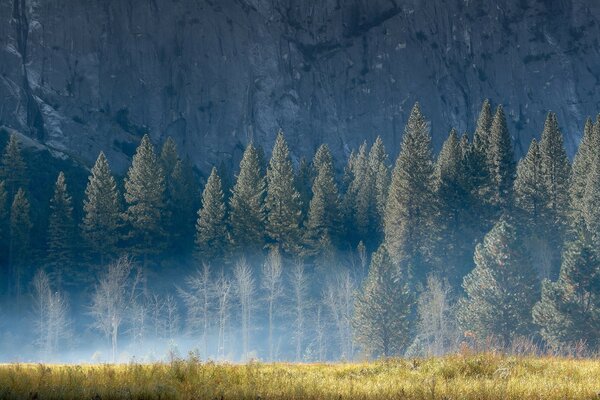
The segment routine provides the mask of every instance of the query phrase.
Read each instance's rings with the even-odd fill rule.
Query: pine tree
[[[589,117],[586,121],[583,136],[573,161],[572,172],[570,184],[571,225],[576,227],[583,223],[583,199],[585,192],[589,173],[594,159],[599,150],[597,146],[600,141],[600,124],[594,125]]]
[[[478,153],[483,160],[487,163],[487,152],[491,141],[490,137],[493,118],[491,110],[491,105],[489,100],[485,99],[482,106],[477,122],[473,140],[474,151]]]
[[[249,143],[240,162],[240,170],[235,184],[231,192],[232,193],[229,204],[230,214],[229,222],[231,229],[232,246],[235,251],[248,257],[261,251],[265,242],[265,215],[264,208],[265,186],[265,178],[262,172],[258,153],[253,144]]]
[[[165,177],[170,177],[173,173],[177,164],[180,159],[177,149],[177,146],[172,138],[169,136],[164,143],[162,148],[160,157],[163,170]],[[168,181],[168,178],[165,179]]]
[[[196,243],[198,256],[207,263],[225,255],[228,243],[228,234],[226,224],[226,211],[221,183],[217,170],[214,166],[208,179],[202,195],[202,206],[198,213],[198,218],[196,224]]]
[[[526,155],[518,164],[516,178],[514,186],[515,202],[516,208],[519,213],[519,221],[525,227],[530,227],[534,233],[543,229],[546,216],[546,210],[547,194],[542,173],[542,157],[538,143],[534,138]]]
[[[18,136],[14,133],[10,135],[10,137],[1,160],[0,179],[4,180],[8,194],[10,198],[14,197],[18,189],[27,185],[27,177],[26,164],[22,156]]]
[[[566,227],[569,208],[569,185],[571,168],[564,145],[563,137],[558,125],[556,114],[549,113],[546,120],[540,143],[540,151],[542,162],[542,176],[547,194],[547,200],[546,207],[548,210],[548,219],[555,229],[556,235],[554,243],[558,246],[562,245],[563,237],[563,233]]]
[[[409,322],[414,300],[405,277],[400,274],[383,244],[373,255],[368,276],[361,292],[358,296],[355,303],[353,323],[356,339],[366,353],[370,355],[387,357],[401,354],[410,341],[409,332]]]
[[[381,241],[381,236],[383,232],[383,224],[391,176],[388,161],[388,157],[382,140],[379,135],[373,144],[369,153],[369,163],[373,179],[373,194],[375,198],[374,204],[371,205],[372,231],[377,242]]]
[[[515,177],[515,163],[511,137],[508,131],[503,107],[499,105],[495,113],[490,132],[490,142],[488,148],[487,158],[490,164],[491,190],[491,202],[496,207],[498,215],[508,210],[512,202],[512,190]]]
[[[73,215],[72,199],[68,192],[64,174],[61,170],[58,176],[55,186],[54,194],[50,202],[50,213],[47,240],[48,240],[47,251],[47,260],[57,277],[60,283],[62,280],[64,272],[69,272],[74,260],[75,238],[75,227]]]
[[[294,182],[294,187],[299,194],[302,207],[302,215],[301,219],[304,224],[308,215],[309,206],[312,195],[312,186],[315,175],[311,163],[309,162],[303,157],[300,161],[298,169],[296,172]]]
[[[432,217],[433,213],[433,166],[431,140],[428,125],[420,110],[419,105],[415,104],[406,126],[401,150],[394,169],[386,207],[385,220],[385,244],[394,262],[408,267],[410,272],[419,280],[424,279],[429,272],[430,265]]]
[[[583,194],[581,212],[584,226],[590,234],[595,243],[600,244],[600,152],[594,155],[595,156],[590,166],[590,170],[588,173],[587,181],[585,190]]]
[[[85,192],[85,197],[83,205],[84,215],[81,229],[84,237],[92,250],[99,254],[102,265],[106,256],[110,256],[115,253],[118,236],[118,231],[121,211],[119,199],[119,195],[116,182],[111,173],[109,165],[104,153],[101,152],[99,155],[91,172]]]
[[[529,336],[533,331],[531,309],[540,296],[537,278],[514,224],[503,218],[494,227],[486,236],[482,244],[477,245],[474,258],[476,268],[464,278],[463,287],[467,296],[459,301],[459,320],[463,328],[472,332],[480,339],[494,337],[499,338],[509,345],[511,339],[519,335]]]
[[[176,145],[173,139],[169,136],[163,144],[160,155],[160,163],[163,172],[165,189],[164,200],[165,205],[163,210],[162,219],[164,223],[163,229],[166,236],[166,245],[171,251],[175,245],[179,243],[183,235],[179,231],[180,227],[174,219],[175,208],[177,207],[177,203],[173,196],[172,190],[174,185],[173,176],[176,167],[180,160]]]
[[[340,213],[339,194],[335,180],[333,162],[331,154],[327,145],[320,146],[315,155],[314,165],[318,166],[317,174],[312,187],[312,191],[313,195],[310,203],[306,225],[305,240],[309,254],[321,254],[323,250],[319,247],[326,241],[336,242],[339,236],[339,226],[341,218]]]
[[[133,250],[142,255],[145,263],[149,254],[159,251],[164,244],[163,214],[165,207],[165,181],[163,171],[156,156],[148,135],[144,135],[133,159],[125,181],[125,198],[127,205],[125,213],[125,220],[129,225],[129,239]]]
[[[541,328],[540,332],[542,336],[549,344],[556,346],[573,344],[582,341],[592,350],[597,349],[600,344],[600,264],[597,254],[597,247],[584,231],[580,231],[575,240],[567,245],[559,277],[556,282],[544,281],[542,291],[541,299],[533,308],[533,319]]]
[[[288,148],[282,132],[278,133],[267,172],[267,193],[265,203],[267,214],[267,224],[266,229],[270,240],[282,248],[285,252],[293,254],[298,253],[299,226],[301,207],[299,195],[293,186],[294,174]]]
[[[200,195],[199,189],[190,160],[188,159],[177,161],[170,178],[168,188],[170,209],[168,213],[170,216],[170,230],[173,243],[171,244],[173,251],[189,249],[194,236],[195,226],[194,222],[197,210],[199,208],[198,199]]]
[[[10,219],[9,264],[11,268],[14,293],[18,299],[20,299],[22,286],[21,282],[28,257],[30,241],[30,235],[32,226],[30,216],[30,204],[23,189],[20,187],[14,197],[11,208]]]
[[[469,259],[474,251],[472,241],[467,233],[469,227],[466,224],[469,210],[465,208],[468,195],[462,184],[463,170],[463,161],[461,145],[456,130],[452,129],[439,154],[435,169],[435,194],[437,210],[434,227],[437,234],[435,248],[436,262],[440,271],[445,276],[455,280],[466,273],[465,268],[470,266]]]

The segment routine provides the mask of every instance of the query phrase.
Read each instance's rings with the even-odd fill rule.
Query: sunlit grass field
[[[195,360],[180,360],[167,363],[115,365],[55,365],[9,364],[0,366],[0,399],[253,399],[514,399],[600,399],[600,360],[583,360],[579,359],[512,357],[491,354],[465,355],[456,355],[439,358],[405,360],[391,360],[363,363],[310,364],[262,363],[236,364],[202,363]]]

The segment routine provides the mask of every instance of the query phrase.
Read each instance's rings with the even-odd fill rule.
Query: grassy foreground
[[[0,366],[0,399],[254,399],[506,399],[600,399],[600,361],[551,358],[526,358],[508,357],[490,354],[464,356],[458,355],[439,358],[412,360],[391,360],[368,363],[312,364],[268,364],[252,363],[245,365],[202,363],[195,361],[176,361],[172,363],[117,365],[50,365],[12,364]]]

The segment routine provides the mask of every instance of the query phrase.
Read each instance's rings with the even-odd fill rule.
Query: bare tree
[[[165,302],[163,301],[162,297],[157,294],[150,294],[148,298],[149,312],[153,329],[153,335],[155,339],[161,338],[165,336],[165,322],[163,318],[163,314],[165,306]]]
[[[110,339],[112,351],[112,363],[116,358],[119,330],[123,322],[135,300],[138,285],[141,279],[141,270],[137,267],[137,273],[133,275],[134,265],[130,257],[124,256],[109,264],[107,270],[101,275],[95,288],[92,298],[91,314],[94,319],[93,327],[99,330]]]
[[[60,342],[69,338],[71,322],[68,316],[69,308],[66,297],[60,292],[52,290],[50,279],[46,273],[42,270],[38,270],[33,280],[33,292],[35,323],[37,334],[36,344],[40,347],[44,356],[47,357],[52,356],[58,349]]]
[[[187,324],[192,333],[199,333],[204,357],[208,358],[208,332],[210,324],[210,311],[211,299],[213,295],[213,289],[210,279],[210,266],[207,264],[203,264],[203,268],[197,270],[195,274],[186,278],[186,282],[187,290],[177,288],[187,308]]]
[[[216,310],[218,318],[218,340],[217,349],[219,358],[224,359],[226,354],[227,336],[226,338],[227,329],[227,325],[229,321],[230,303],[230,294],[232,287],[231,281],[222,270],[219,277],[214,284],[214,290],[216,297]]]
[[[306,325],[306,316],[309,306],[308,294],[309,284],[308,277],[305,270],[304,264],[300,261],[297,261],[291,271],[290,276],[292,300],[293,324],[294,333],[295,355],[297,361],[301,360],[304,346]]]
[[[253,307],[252,301],[255,294],[255,281],[253,277],[252,269],[245,259],[244,257],[236,262],[234,272],[234,276],[236,283],[236,291],[241,308],[242,348],[242,360],[248,360],[250,332],[251,328],[251,314]]]
[[[147,332],[148,306],[145,301],[134,301],[130,308],[129,326],[128,333],[130,334],[133,345],[138,349],[143,349]]]
[[[268,341],[269,361],[272,361],[274,357],[274,345],[273,340],[274,318],[275,309],[277,300],[283,295],[282,278],[282,258],[278,248],[274,247],[269,253],[267,259],[263,265],[262,274],[262,287],[265,292],[265,300],[267,304],[268,316]]]
[[[317,361],[323,361],[325,358],[325,341],[326,327],[324,322],[322,306],[318,304],[315,317],[315,342],[317,349]]]
[[[428,277],[425,291],[420,295],[417,306],[418,316],[418,332],[417,339],[423,346],[422,351],[431,356],[437,356],[442,355],[451,350],[458,340],[458,335],[457,328],[454,316],[454,307],[450,304],[451,296],[451,288],[447,281],[432,275]]]
[[[167,295],[164,304],[164,312],[165,338],[171,340],[175,338],[179,331],[179,315],[178,310],[177,303],[175,299],[172,295]]]
[[[352,320],[354,308],[354,296],[356,288],[354,281],[348,271],[345,270],[338,273],[327,283],[324,293],[324,303],[328,308],[338,335],[341,358],[350,359],[354,356],[354,346],[352,324]]]

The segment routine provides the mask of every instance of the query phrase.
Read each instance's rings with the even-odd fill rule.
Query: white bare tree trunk
[[[255,283],[251,268],[245,259],[241,259],[235,264],[234,274],[237,292],[241,310],[242,350],[242,360],[246,361],[248,359],[251,325],[251,313],[253,305],[252,302],[255,292]]]
[[[273,340],[274,320],[274,316],[276,301],[279,299],[283,292],[282,283],[282,259],[278,248],[274,247],[270,252],[263,266],[262,281],[262,287],[265,292],[265,300],[267,304],[268,316],[268,360],[273,362],[274,356],[274,344]]]

